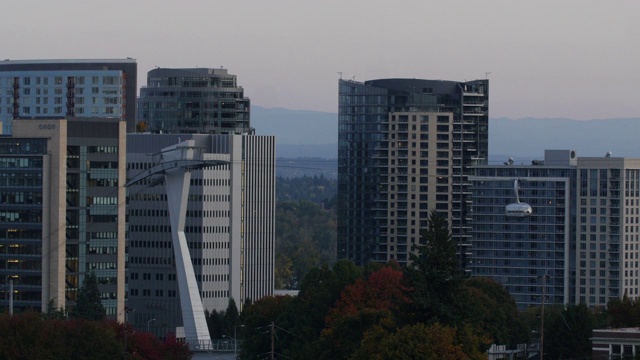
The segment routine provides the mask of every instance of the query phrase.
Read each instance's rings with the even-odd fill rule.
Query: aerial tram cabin
[[[518,193],[519,185],[519,180],[515,178],[514,183],[514,191],[516,202],[511,204],[507,205],[505,209],[505,215],[508,217],[528,217],[532,215],[532,209],[530,205],[524,202],[520,202]]]

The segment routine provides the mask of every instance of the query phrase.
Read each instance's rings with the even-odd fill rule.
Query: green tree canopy
[[[103,320],[105,316],[105,310],[101,302],[100,294],[96,274],[92,272],[85,275],[82,285],[78,291],[75,309],[73,313],[74,317],[79,317],[90,320]]]
[[[486,359],[486,355],[477,351],[465,352],[465,347],[456,339],[456,328],[444,326],[438,323],[428,326],[422,323],[406,326],[393,333],[388,332],[379,326],[366,333],[362,345],[352,356],[351,360],[372,360],[418,359],[431,360]]]
[[[456,255],[456,245],[452,238],[446,219],[433,210],[430,215],[427,228],[421,231],[420,244],[416,246],[419,255],[411,255],[411,264],[405,268],[405,277],[407,286],[410,290],[410,296],[414,304],[415,317],[420,321],[428,323],[439,322],[453,326],[458,315],[455,311],[455,305],[456,295],[464,278],[459,266],[458,259]]]
[[[345,287],[334,307],[330,309],[325,319],[326,324],[319,341],[319,347],[322,352],[319,359],[335,359],[346,358],[360,346],[364,333],[373,326],[382,323],[387,327],[396,328],[396,316],[402,307],[409,301],[405,294],[405,290],[401,281],[403,273],[392,266],[385,266],[371,273],[366,279],[358,278],[355,283]]]
[[[234,299],[230,297],[228,304],[227,310],[226,310],[224,318],[225,322],[225,330],[227,336],[232,335],[236,326],[240,325],[240,317],[236,303]]]
[[[607,306],[608,310],[608,317],[607,319],[609,326],[616,328],[625,327],[636,327],[640,325],[640,304],[638,301],[630,299],[626,295],[621,299],[614,299],[610,300]]]
[[[585,304],[578,305],[569,305],[565,307],[559,306],[552,306],[546,311],[544,340],[545,358],[554,359],[591,359],[591,340],[593,328],[593,316]]]
[[[292,296],[273,296],[266,297],[254,302],[243,310],[242,317],[244,321],[245,329],[243,344],[241,351],[242,358],[251,359],[261,358],[270,351],[270,338],[267,332],[269,325],[285,312],[294,300]],[[282,343],[279,340],[276,344],[279,354],[283,351]]]
[[[474,277],[466,279],[456,299],[458,312],[462,321],[467,324],[472,324],[477,333],[491,338],[493,343],[508,345],[513,349],[517,344],[528,342],[529,328],[518,310],[515,302],[506,289],[500,284],[489,278]]]
[[[276,279],[277,285],[289,289],[298,289],[302,280],[311,269],[319,267],[323,264],[331,264],[335,262],[336,250],[336,214],[332,209],[324,209],[318,204],[306,201],[290,201],[286,202],[278,202],[276,206],[276,252],[277,256],[276,263]]]

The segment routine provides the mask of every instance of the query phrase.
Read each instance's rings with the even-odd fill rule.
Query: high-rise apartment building
[[[359,264],[395,260],[402,264],[407,262],[413,246],[418,242],[420,230],[425,227],[429,212],[434,210],[446,216],[457,244],[462,266],[466,264],[466,256],[470,242],[470,215],[467,208],[470,192],[468,185],[469,166],[486,163],[488,148],[488,110],[489,84],[487,79],[465,82],[413,79],[382,79],[362,82],[339,80],[338,216],[338,258],[347,258]]]
[[[127,132],[135,132],[135,117],[137,85],[137,65],[134,59],[121,59],[55,60],[8,60],[0,61],[0,120],[2,124],[2,133],[11,134],[13,119],[42,119],[72,117],[87,117],[118,118],[127,122]]]
[[[204,308],[213,311],[226,310],[230,299],[234,299],[239,309],[248,300],[254,301],[273,294],[274,278],[275,217],[275,140],[274,136],[190,134],[128,134],[129,145],[127,157],[129,178],[149,172],[163,155],[162,149],[192,139],[200,153],[195,156],[207,160],[218,160],[224,164],[192,170],[186,215],[185,234],[200,296]],[[128,322],[141,329],[146,329],[148,324],[151,331],[160,336],[176,332],[182,321],[176,271],[176,260],[173,249],[166,190],[161,178],[151,177],[128,187],[128,307],[136,310],[129,314]]]
[[[475,168],[475,174],[471,179],[473,192],[472,253],[469,267],[473,275],[490,277],[503,284],[512,295],[520,308],[541,304],[543,284],[547,303],[568,304],[584,303],[590,306],[605,306],[609,300],[627,295],[631,299],[638,299],[638,259],[640,252],[638,222],[640,207],[640,159],[604,157],[577,157],[574,150],[546,150],[544,160],[536,161],[531,165],[515,165],[509,162],[500,166],[480,166]],[[530,204],[533,215],[520,217],[508,216],[505,212],[505,206],[515,202],[514,179],[518,179],[520,201]]]
[[[78,289],[87,273],[93,272],[97,276],[103,304],[109,317],[122,320],[125,297],[124,267],[125,213],[125,123],[117,119],[101,119],[97,118],[71,119],[18,120],[14,122],[12,136],[0,136],[0,199],[3,205],[0,211],[0,279],[4,295],[0,297],[0,307],[8,307],[7,283],[12,280],[14,306],[18,309],[34,308],[46,311],[50,300],[57,307],[74,306]]]
[[[147,86],[141,87],[138,108],[138,121],[146,123],[146,131],[154,133],[188,133],[211,134],[243,134],[254,132],[250,127],[250,100],[244,97],[244,91],[242,87],[238,86],[236,76],[228,73],[226,69],[197,68],[183,69],[172,69],[158,68],[148,72],[147,79]]]

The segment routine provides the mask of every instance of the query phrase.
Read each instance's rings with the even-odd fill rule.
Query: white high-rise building
[[[640,242],[640,159],[601,157],[578,157],[573,150],[546,150],[544,160],[535,161],[530,165],[515,165],[511,162],[496,166],[480,166],[473,168],[475,175],[469,178],[472,184],[472,250],[470,265],[472,275],[491,277],[505,286],[520,308],[540,304],[544,285],[546,303],[567,304],[585,303],[590,306],[605,306],[611,300],[627,296],[631,299],[639,299]],[[518,178],[519,200],[530,205],[532,209],[531,216],[514,217],[506,215],[505,206],[517,202],[513,183]]]

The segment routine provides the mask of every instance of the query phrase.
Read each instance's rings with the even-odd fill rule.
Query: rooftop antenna
[[[491,72],[485,72],[485,79],[488,79],[488,75],[493,73]]]
[[[342,79],[342,76],[343,72],[337,72],[338,75],[339,73],[339,79]]]

